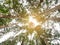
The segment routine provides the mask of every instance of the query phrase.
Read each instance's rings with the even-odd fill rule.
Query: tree
[[[60,5],[56,6],[55,7],[51,9],[52,6],[49,5],[55,5],[58,3],[57,0],[49,0],[51,1],[45,0],[5,0],[3,4],[0,4],[0,26],[3,30],[3,27],[5,29],[6,27],[6,31],[8,28],[9,30],[14,32],[14,36],[10,37],[5,41],[2,43],[0,44],[5,45],[16,45],[17,42],[21,42],[21,45],[41,45],[39,44],[43,45],[47,45],[46,42],[47,42],[46,38],[47,38],[52,35],[47,34],[47,31],[44,30],[48,30],[43,28],[42,27],[42,23],[43,25],[46,21],[54,19],[52,20],[57,20],[54,18],[50,18],[51,11],[53,13],[58,10],[60,9]],[[32,38],[33,39],[29,39],[28,35],[29,37],[29,34]],[[14,19],[16,21],[12,23],[11,23]],[[54,1],[56,2],[53,4],[52,3]],[[26,30],[26,31],[24,34],[23,31],[24,31]],[[46,8],[42,7],[45,6],[46,6]],[[34,36],[31,35],[34,33]],[[7,33],[9,32],[8,30]]]

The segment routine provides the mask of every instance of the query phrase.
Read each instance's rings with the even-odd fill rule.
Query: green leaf
[[[0,12],[2,13],[6,13],[10,10],[8,8],[2,5],[0,5]]]
[[[46,4],[48,5],[48,3],[49,5],[48,0],[46,0]]]
[[[5,25],[11,21],[13,19],[7,18],[0,18],[0,25]]]

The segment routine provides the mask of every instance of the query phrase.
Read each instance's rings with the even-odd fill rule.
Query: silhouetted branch
[[[52,20],[58,22],[60,22],[60,18],[54,18],[54,17],[49,20]]]
[[[41,15],[45,14],[43,15],[49,15],[50,13],[55,11],[56,10],[60,9],[60,5],[56,6],[54,8],[50,9],[49,9],[39,14]],[[0,15],[0,18],[16,18],[21,16],[17,16],[5,15],[7,16]]]

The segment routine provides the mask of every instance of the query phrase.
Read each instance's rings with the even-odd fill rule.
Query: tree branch
[[[60,5],[56,6],[54,8],[47,10],[46,11],[41,13],[42,16],[43,14],[47,16],[48,14],[49,16],[49,13],[53,12],[56,10],[60,9]],[[21,18],[21,16],[9,16],[11,15],[3,16],[1,14],[0,18]],[[51,19],[54,20],[60,21],[59,19],[60,19],[60,18],[53,18]],[[0,26],[0,28],[9,27],[7,26]],[[48,13],[47,13],[47,12],[48,12]]]
[[[60,9],[60,5],[56,6],[54,8],[50,9],[47,10],[39,14],[40,15],[44,15],[42,14],[46,15],[49,15],[50,13],[56,11],[54,10],[59,10]],[[0,15],[0,18],[16,18],[21,16],[17,16],[5,15],[7,16]]]

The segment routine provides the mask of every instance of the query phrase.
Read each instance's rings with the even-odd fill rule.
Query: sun
[[[27,28],[28,32],[31,33],[34,31],[40,34],[42,34],[44,31],[41,27],[40,23],[36,20],[37,19],[33,17],[35,16],[29,16],[29,18]]]
[[[36,27],[38,24],[39,26],[39,24],[36,19],[32,16],[29,16],[29,21],[28,22],[31,28],[32,27]]]

